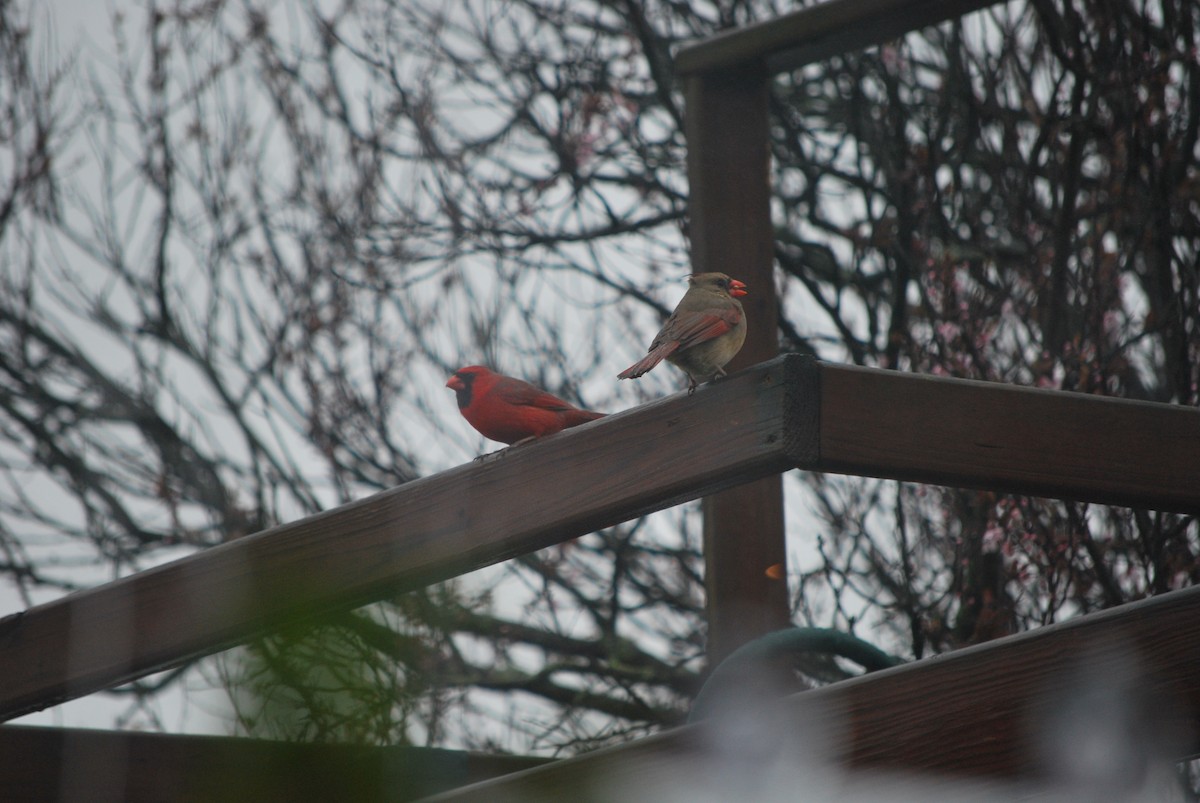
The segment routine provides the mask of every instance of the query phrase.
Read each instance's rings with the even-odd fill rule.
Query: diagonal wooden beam
[[[8,718],[119,684],[253,638],[293,618],[359,606],[542,548],[737,484],[784,471],[794,460],[786,433],[813,428],[786,425],[785,418],[801,415],[797,372],[812,369],[794,361],[777,360],[700,389],[691,398],[681,393],[494,457],[428,477],[307,519],[281,526],[0,619],[0,718]],[[815,420],[815,395],[809,393],[809,416]]]
[[[603,419],[496,458],[447,471],[310,518],[280,526],[0,620],[0,717],[7,718],[110,687],[253,638],[293,618],[362,605],[795,466],[1200,514],[1200,409],[828,365],[790,354],[702,388],[692,397],[680,394]]]
[[[948,776],[984,778],[989,799],[1026,799],[1032,788],[1011,785],[1016,779],[1033,780],[1046,768],[1039,763],[1039,722],[1060,719],[1076,699],[1092,704],[1086,723],[1111,721],[1119,734],[1131,740],[1130,754],[1158,751],[1162,760],[1181,760],[1200,753],[1200,587],[1195,587],[780,699],[730,730],[696,724],[435,796],[430,801],[465,803],[483,801],[621,800],[630,796],[648,800],[688,799],[688,791],[712,792],[705,784],[742,772],[740,795],[753,799],[765,798],[773,778],[796,782],[830,780],[812,763],[811,750],[823,751],[825,760],[854,769],[899,769],[908,785],[925,772],[946,800]],[[1078,752],[1079,727],[1059,737],[1064,754]],[[974,787],[969,799],[981,799],[980,787]],[[781,791],[797,794],[795,785]],[[1129,771],[1143,770],[1133,761]],[[723,797],[736,799],[731,789]]]
[[[770,75],[787,71],[846,52],[860,50],[995,4],[999,0],[829,0],[792,13],[709,37],[680,49],[675,60],[675,71],[681,75],[743,69],[751,65],[762,65]]]

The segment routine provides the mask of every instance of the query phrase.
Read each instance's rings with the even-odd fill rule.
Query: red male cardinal
[[[473,427],[487,438],[511,445],[516,445],[603,417],[605,414],[581,409],[525,381],[496,373],[483,366],[474,365],[460,368],[445,384],[455,391],[460,412]]]
[[[690,287],[649,347],[648,355],[618,375],[618,379],[637,378],[649,371],[665,358],[689,374],[689,394],[694,392],[699,381],[725,375],[723,368],[741,349],[746,333],[745,315],[738,297],[747,295],[745,284],[723,273],[713,272],[693,275],[689,278]]]

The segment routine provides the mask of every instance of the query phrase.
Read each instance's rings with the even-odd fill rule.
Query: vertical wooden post
[[[760,64],[748,68],[692,73],[686,80],[690,237],[693,272],[722,271],[747,283],[750,294],[743,299],[749,329],[744,347],[726,371],[738,370],[778,354],[777,305],[773,273],[773,232],[770,217],[770,193],[768,125],[768,73]],[[774,476],[708,496],[703,502],[708,622],[708,659],[712,666],[744,642],[789,623],[781,476]]]

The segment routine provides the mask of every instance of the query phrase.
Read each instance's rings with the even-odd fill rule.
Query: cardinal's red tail
[[[619,374],[617,379],[638,378],[652,369],[677,349],[679,345],[679,341],[672,341],[652,350],[642,359]]]

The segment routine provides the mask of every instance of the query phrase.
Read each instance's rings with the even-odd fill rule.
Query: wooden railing
[[[957,799],[937,784],[970,780],[975,794],[961,799],[1042,799],[1026,785],[1045,771],[1034,735],[1039,717],[1061,716],[1072,692],[1096,677],[1126,681],[1131,664],[1142,670],[1137,699],[1155,708],[1147,718],[1165,738],[1152,747],[1131,741],[1126,747],[1132,751],[1170,750],[1178,760],[1200,753],[1200,634],[1200,587],[1195,587],[794,695],[757,714],[737,732],[745,740],[752,733],[767,733],[776,750],[722,744],[702,725],[694,725],[439,795],[436,800],[463,803],[499,801],[622,800],[613,790],[641,790],[642,800],[681,799],[679,789],[697,788],[696,779],[711,778],[714,765],[752,771],[768,786],[771,775],[803,782],[832,770],[898,771],[903,784],[923,779],[939,790],[937,800]],[[803,787],[789,787],[777,799],[806,800]],[[922,799],[902,785],[895,792],[897,799]],[[847,780],[843,799],[856,799]],[[819,749],[819,759],[803,752]]]
[[[699,389],[623,412],[495,458],[465,465],[304,520],[274,528],[0,620],[0,715],[8,718],[119,684],[244,641],[298,617],[361,605],[543,547],[658,509],[792,468],[840,472],[1191,513],[1200,511],[1200,409],[840,366],[789,354]],[[845,751],[857,762],[1009,772],[1020,769],[1017,720],[1060,657],[1090,640],[1120,636],[1137,649],[1155,679],[1185,704],[1176,709],[1200,735],[1200,640],[1200,589],[1192,589],[801,695],[796,711],[827,697],[851,713],[854,738]],[[661,749],[687,750],[690,729],[533,773],[555,773]],[[525,774],[503,783],[524,791]]]
[[[1200,413],[1197,409],[841,366],[789,354],[707,386],[629,410],[496,457],[465,465],[306,519],[280,526],[0,619],[0,717],[11,717],[104,689],[253,638],[297,617],[355,607],[473,570],[706,494],[794,468],[857,474],[1191,513],[1200,512]]]

